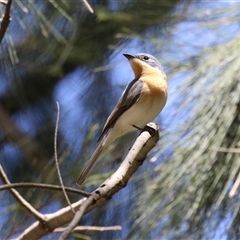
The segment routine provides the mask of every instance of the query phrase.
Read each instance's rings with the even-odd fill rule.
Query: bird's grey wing
[[[133,81],[129,83],[129,84],[123,93],[118,102],[116,106],[108,118],[106,122],[102,132],[98,140],[99,142],[103,137],[115,124],[118,118],[127,110],[137,101],[138,101],[142,93],[143,87],[143,83],[142,81],[138,79],[134,79]]]

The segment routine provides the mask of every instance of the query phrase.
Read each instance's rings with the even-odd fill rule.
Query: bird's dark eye
[[[150,58],[146,56],[143,57],[144,60],[148,60]]]

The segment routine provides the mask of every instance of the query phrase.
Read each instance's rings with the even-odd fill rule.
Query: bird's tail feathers
[[[80,186],[82,185],[89,173],[91,169],[97,160],[99,156],[103,150],[103,147],[101,143],[100,143],[89,160],[88,160],[87,164],[84,168],[79,177],[76,183]]]

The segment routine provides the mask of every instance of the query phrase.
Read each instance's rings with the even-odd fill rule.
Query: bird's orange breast
[[[161,73],[160,71],[156,69],[156,71],[152,71],[151,73],[143,74],[140,79],[144,84],[146,89],[145,88],[144,94],[149,95],[153,97],[158,97],[163,96],[161,97],[167,96],[167,84],[166,75]]]

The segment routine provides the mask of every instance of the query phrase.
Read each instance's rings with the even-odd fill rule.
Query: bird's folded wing
[[[102,132],[98,140],[98,143],[108,131],[110,129],[114,126],[118,118],[127,110],[137,101],[138,101],[141,96],[143,88],[143,83],[142,81],[138,79],[134,79],[133,81],[129,83],[129,84],[123,93],[118,102],[115,108],[108,118],[106,122]]]

